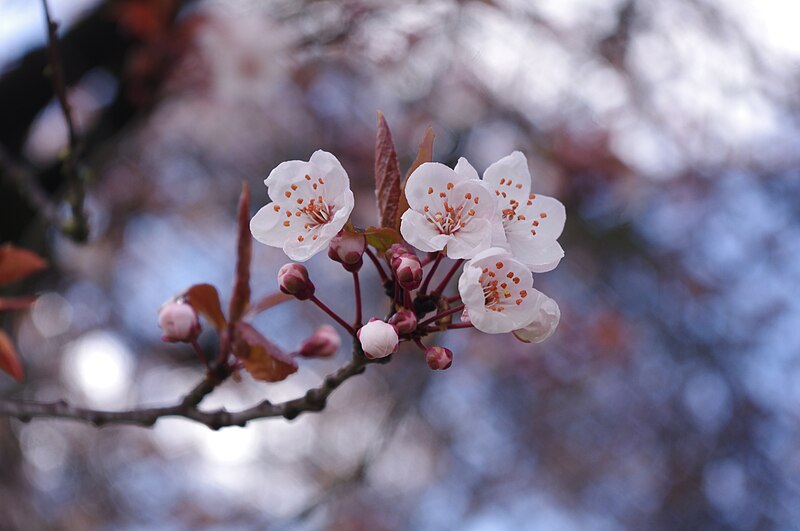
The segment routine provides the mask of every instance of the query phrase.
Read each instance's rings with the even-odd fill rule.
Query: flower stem
[[[316,296],[312,296],[309,300],[315,304],[332,318],[340,325],[347,330],[350,335],[355,335],[355,329],[337,314],[326,305],[319,300]]]
[[[198,357],[207,368],[210,368],[209,362],[202,349],[199,345],[196,339],[192,339],[191,344],[194,350]]]
[[[429,271],[420,288],[420,293],[426,293],[429,284],[435,272],[443,257],[443,253],[439,252],[436,257],[430,270]]]
[[[435,288],[431,294],[438,297],[445,289],[455,273],[456,273],[464,261],[464,259],[457,259],[445,277],[440,283],[437,288]]]
[[[448,297],[444,299],[447,303],[457,302],[455,301],[460,301],[461,297],[460,294],[459,294]]]
[[[442,318],[453,314],[463,310],[464,305],[460,305],[441,312],[425,320],[418,324],[418,328],[423,328],[428,325]]]
[[[353,275],[355,296],[356,312],[354,328],[356,329],[361,327],[362,319],[362,302],[360,284],[358,271],[354,271]]]
[[[383,268],[380,263],[380,262],[372,251],[367,246],[365,253],[370,259],[373,263],[380,277],[383,284],[388,283],[389,279]]]
[[[413,341],[424,353],[427,349],[427,347],[422,343],[421,339],[417,338],[414,338]]]

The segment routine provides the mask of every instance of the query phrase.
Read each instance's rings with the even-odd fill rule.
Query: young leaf
[[[399,230],[401,218],[409,206],[405,193],[405,184],[412,173],[422,164],[433,160],[433,146],[435,135],[432,128],[428,127],[420,144],[418,149],[418,153],[416,158],[410,167],[402,184],[401,188],[401,192],[398,205],[394,227]]]
[[[235,323],[233,337],[233,352],[243,363],[246,369],[255,379],[270,382],[275,382],[283,380],[298,370],[298,366],[294,358],[288,355],[270,341],[248,323],[240,321]]]
[[[249,190],[247,184],[243,182],[238,211],[238,229],[237,252],[237,261],[234,287],[229,310],[229,317],[231,321],[237,321],[243,314],[249,304],[251,295],[250,284],[250,268],[252,256],[252,238],[249,227]]]
[[[380,253],[382,253],[389,249],[390,246],[395,243],[399,243],[403,241],[402,237],[395,229],[387,227],[367,227],[364,232],[368,245],[372,246]]]
[[[380,227],[395,227],[401,192],[401,182],[402,178],[399,168],[396,151],[388,125],[382,113],[378,112],[378,126],[375,150],[375,164],[374,168],[377,204],[380,217]]]
[[[198,284],[189,288],[183,295],[187,302],[193,306],[196,311],[208,319],[218,332],[224,329],[226,322],[221,306],[218,291],[213,285],[207,284]]]
[[[0,331],[0,370],[4,371],[20,382],[23,380],[24,376],[23,370],[16,351],[9,337],[2,331]]]
[[[36,254],[25,249],[18,248],[10,244],[7,244],[0,247],[0,285],[11,283],[22,279],[30,275],[43,269],[47,266],[47,262]]]
[[[285,302],[296,299],[293,295],[285,294],[281,292],[276,292],[265,296],[260,299],[254,304],[248,307],[246,314],[248,316],[255,316],[266,310]]]

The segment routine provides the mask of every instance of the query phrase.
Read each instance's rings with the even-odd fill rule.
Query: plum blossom
[[[561,313],[558,304],[552,299],[536,290],[533,290],[532,296],[535,300],[534,304],[535,308],[533,312],[535,316],[534,320],[522,329],[516,330],[513,333],[516,338],[526,343],[539,343],[549,338],[555,331],[560,320]]]
[[[428,252],[446,250],[447,256],[453,259],[470,258],[489,247],[492,239],[492,220],[495,215],[497,200],[489,190],[483,187],[474,170],[470,173],[461,160],[454,170],[440,163],[423,163],[409,178],[404,191],[410,207],[402,216],[400,231],[406,241],[418,249]]]
[[[516,259],[524,263],[534,272],[538,273],[550,271],[556,267],[565,254],[557,240],[563,230],[566,217],[565,208],[561,202],[554,198],[531,192],[531,178],[525,154],[516,151],[489,166],[484,173],[482,183],[496,198],[498,202],[495,230],[492,245],[504,247],[509,250]],[[469,166],[471,172],[477,174],[473,168]],[[463,161],[464,166],[468,166],[469,162]]]
[[[337,159],[330,153],[318,149],[307,162],[294,160],[282,163],[273,170],[265,181],[272,203],[261,208],[250,221],[250,229],[255,239],[269,246],[281,247],[290,258],[297,261],[305,261],[326,247],[345,225],[354,207],[354,198],[350,188],[349,177]]]
[[[458,284],[459,293],[468,313],[470,322],[479,330],[488,333],[505,333],[524,328],[536,318],[536,299],[533,295],[533,275],[526,265],[512,258],[507,250],[495,247],[482,252],[466,263]]]

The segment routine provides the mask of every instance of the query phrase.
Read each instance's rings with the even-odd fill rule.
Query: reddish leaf
[[[250,286],[250,268],[252,256],[252,238],[249,228],[249,188],[244,182],[241,194],[238,211],[238,232],[236,273],[234,287],[229,310],[229,317],[231,321],[237,321],[242,316],[250,302],[251,291]]]
[[[249,307],[246,313],[251,316],[257,315],[266,310],[284,302],[295,299],[296,298],[292,295],[285,294],[281,292],[276,292],[265,296]]]
[[[399,243],[403,241],[402,237],[395,229],[387,227],[368,227],[364,231],[365,236],[368,244],[372,246],[381,253],[385,252],[394,243]]]
[[[294,358],[288,355],[270,341],[248,323],[240,321],[234,324],[233,344],[233,352],[243,363],[246,369],[255,379],[270,382],[275,382],[283,380],[298,370],[298,366]]]
[[[405,193],[405,184],[412,173],[422,164],[433,160],[433,146],[435,135],[432,128],[428,127],[425,132],[424,136],[419,146],[417,156],[407,172],[405,180],[402,184],[398,207],[394,227],[399,230],[401,218],[409,206]]]
[[[198,284],[189,288],[183,295],[187,302],[193,306],[196,311],[208,319],[218,332],[224,329],[226,322],[221,306],[217,289],[213,285],[207,284]]]
[[[15,310],[26,310],[30,308],[36,300],[35,297],[9,297],[5,298],[0,298],[0,311]]]
[[[24,379],[24,374],[16,351],[9,337],[2,331],[0,331],[0,370],[4,371],[20,382]]]
[[[380,227],[395,227],[401,192],[401,184],[402,178],[399,168],[396,151],[388,125],[383,115],[379,111],[378,116],[378,126],[375,150],[375,164],[374,168],[377,204],[380,217]]]
[[[30,275],[43,269],[47,266],[47,262],[36,254],[28,250],[15,247],[10,244],[7,244],[0,247],[0,285],[11,283],[22,279]]]

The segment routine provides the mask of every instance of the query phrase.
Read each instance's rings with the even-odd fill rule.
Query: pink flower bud
[[[392,262],[392,266],[397,280],[402,287],[411,290],[416,289],[422,283],[423,270],[419,258],[415,255],[405,254],[396,257]]]
[[[299,348],[298,355],[309,358],[320,357],[329,357],[334,355],[338,350],[341,345],[341,338],[333,327],[329,325],[323,325],[315,331],[315,333],[304,341]]]
[[[425,352],[426,361],[431,369],[436,370],[443,370],[447,369],[451,366],[453,358],[453,352],[446,348],[437,346],[431,346]]]
[[[386,252],[386,256],[390,264],[395,260],[394,259],[400,256],[408,254],[416,256],[415,250],[410,246],[404,243],[393,243]]]
[[[296,263],[288,263],[281,267],[278,273],[278,282],[280,290],[286,294],[293,295],[300,300],[306,300],[310,298],[314,295],[315,289],[314,284],[310,281],[307,270],[303,265]]]
[[[163,332],[162,340],[169,342],[189,342],[197,338],[201,331],[201,327],[197,313],[190,304],[182,302],[171,301],[166,303],[160,308],[158,317],[159,325]]]
[[[340,263],[349,271],[358,271],[363,263],[362,256],[366,249],[366,237],[362,234],[358,234],[343,230],[331,240],[328,251],[329,258]]]
[[[393,315],[389,320],[389,324],[393,325],[399,334],[406,334],[415,330],[417,326],[417,319],[415,313],[409,310],[401,310]]]
[[[364,353],[366,357],[372,359],[383,358],[397,351],[399,339],[396,329],[392,325],[374,318],[358,330],[357,335]]]

